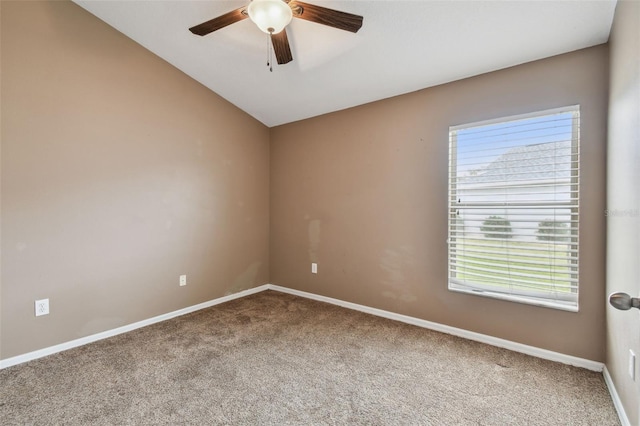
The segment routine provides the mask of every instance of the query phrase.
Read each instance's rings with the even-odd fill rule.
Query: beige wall
[[[635,297],[640,297],[640,206],[640,81],[640,1],[618,1],[610,41],[610,78],[608,157],[608,190],[607,209],[621,214],[609,216],[607,222],[607,292],[625,291]],[[618,311],[609,306],[607,310],[607,356],[606,363],[631,424],[640,426],[640,311]],[[630,348],[636,353],[636,378],[635,383],[628,374],[628,361]]]
[[[269,129],[73,3],[63,2],[1,2],[1,43],[2,177],[1,339],[0,358],[4,359],[148,318],[268,282]],[[51,315],[34,318],[34,299],[50,298]],[[178,275],[188,274],[188,286],[178,287]]]
[[[113,328],[268,282],[334,297],[598,361],[604,360],[604,178],[608,47],[601,46],[492,73],[269,130],[177,70],[72,3],[62,2],[6,2],[1,3],[2,68],[1,81],[1,228],[0,355],[2,359]],[[582,106],[582,208],[580,313],[571,313],[449,292],[446,287],[447,126],[573,104]],[[52,303],[49,317],[33,317],[33,300],[48,297]],[[188,287],[177,287],[178,275],[187,273]],[[311,261],[319,262],[319,275],[310,275]]]
[[[271,208],[270,265],[272,283],[441,323],[591,360],[604,361],[605,317],[605,215],[605,162],[608,67],[608,47],[598,46],[425,90],[271,129]],[[575,104],[581,104],[582,184],[580,249],[581,253],[580,312],[573,313],[447,291],[447,204],[448,126]],[[310,274],[310,262],[318,262],[318,275]]]

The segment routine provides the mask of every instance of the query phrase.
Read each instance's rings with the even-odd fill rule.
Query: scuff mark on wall
[[[381,279],[381,283],[389,289],[380,293],[385,297],[404,302],[413,302],[417,300],[417,297],[409,291],[407,281],[404,272],[406,268],[414,263],[413,254],[413,249],[409,246],[401,246],[398,250],[390,249],[385,249],[381,257],[380,267],[385,273]]]
[[[255,287],[256,279],[262,262],[254,262],[244,271],[239,275],[235,279],[233,284],[225,294],[226,295],[234,294],[244,290],[249,289]]]
[[[308,226],[309,248],[309,258],[311,262],[318,262],[318,251],[320,242],[320,238],[321,222],[318,218],[310,221]]]
[[[81,327],[76,334],[78,336],[89,336],[101,332],[105,330],[112,330],[127,324],[123,318],[115,317],[106,317],[104,318],[99,318],[93,319],[88,322]]]

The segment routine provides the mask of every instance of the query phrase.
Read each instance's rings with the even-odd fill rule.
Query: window
[[[579,107],[575,106],[483,122],[450,127],[449,202],[449,290],[469,293],[573,311],[578,311],[579,141]]]

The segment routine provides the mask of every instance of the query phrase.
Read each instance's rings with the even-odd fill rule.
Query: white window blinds
[[[578,310],[578,238],[579,216],[579,107],[575,106],[485,122],[450,127],[449,201],[449,289],[574,311]]]

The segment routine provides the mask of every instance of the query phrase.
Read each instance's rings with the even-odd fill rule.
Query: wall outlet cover
[[[185,275],[180,275],[179,280],[179,285],[182,286],[186,286],[187,284],[187,276]]]
[[[42,299],[40,300],[36,300],[35,303],[35,316],[49,315],[49,299]]]

